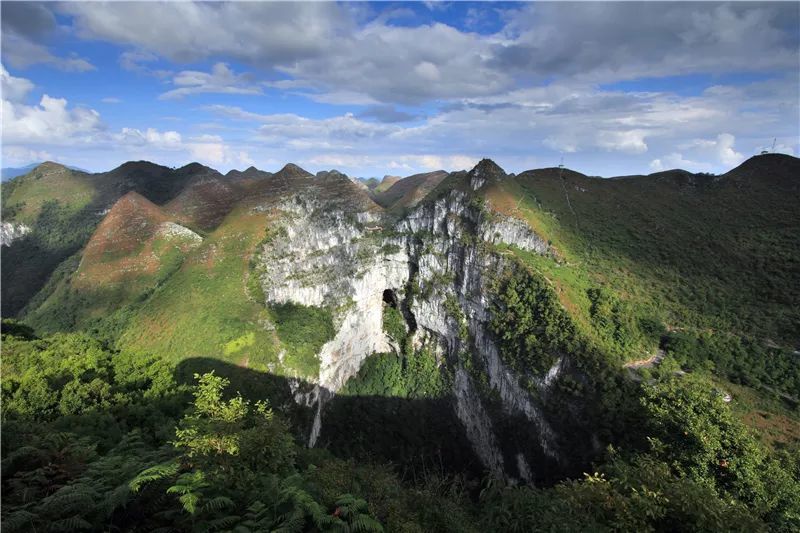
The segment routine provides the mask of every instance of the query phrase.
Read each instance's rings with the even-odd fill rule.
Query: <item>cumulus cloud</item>
[[[176,62],[189,62],[211,57],[223,56],[263,66],[290,63],[309,56],[323,53],[339,33],[344,34],[353,28],[354,22],[345,9],[330,3],[170,2],[158,4],[158,16],[153,16],[154,8],[150,3],[114,2],[98,4],[72,3],[60,5],[62,11],[73,16],[78,34],[86,38],[103,40],[132,46],[139,50],[152,52]]]
[[[144,129],[124,127],[115,132],[110,131],[102,121],[99,113],[92,109],[70,106],[67,99],[52,97],[45,93],[37,105],[27,105],[21,101],[34,85],[28,80],[12,76],[0,65],[3,85],[2,119],[2,135],[3,155],[6,160],[21,164],[46,159],[57,159],[64,149],[68,148],[71,154],[86,152],[102,152],[101,158],[108,158],[108,153],[113,153],[115,158],[127,156],[158,160],[161,156],[171,161],[183,162],[192,159],[213,165],[225,165],[254,164],[246,149],[232,146],[221,137],[214,135],[202,135],[186,136],[174,130]]]
[[[336,168],[342,170],[352,170],[358,171],[365,168],[386,169],[384,171],[409,173],[423,171],[445,170],[449,171],[466,170],[470,169],[477,164],[480,158],[460,154],[445,156],[430,154],[385,154],[363,155],[339,154],[322,154],[299,160],[304,164],[308,165],[312,168]]]
[[[335,87],[340,91],[346,90],[356,93],[363,93],[380,102],[412,104],[429,100],[491,95],[512,88],[514,80],[502,70],[489,67],[490,42],[476,34],[461,32],[447,25],[437,23],[425,26],[409,27],[369,25],[343,38],[326,54],[301,60],[292,65],[277,67],[297,80],[319,90]]]
[[[33,83],[26,79],[12,76],[5,68],[4,66],[0,64],[0,78],[2,82],[2,90],[3,98],[13,102],[21,102],[34,87]]]
[[[246,151],[233,148],[226,143],[221,136],[213,135],[202,135],[185,138],[179,132],[171,130],[165,131],[160,131],[154,128],[148,128],[144,130],[133,128],[124,128],[117,134],[113,135],[113,139],[120,148],[125,149],[132,153],[146,153],[151,157],[155,154],[161,154],[165,152],[180,153],[194,160],[213,165],[227,164],[234,165],[251,165],[253,161]]]
[[[168,131],[142,129],[125,137],[128,148],[160,150],[173,156],[205,150],[209,161],[244,160],[238,154],[269,152],[276,159],[340,161],[412,170],[429,169],[430,158],[488,156],[508,161],[513,171],[533,163],[556,164],[562,152],[588,172],[597,174],[594,164],[626,173],[674,165],[722,171],[777,139],[791,151],[798,151],[796,122],[800,89],[797,83],[800,8],[797,4],[739,3],[589,3],[575,9],[562,3],[521,4],[505,10],[502,28],[494,35],[480,34],[439,23],[415,25],[396,23],[409,10],[333,3],[164,3],[154,18],[151,3],[124,3],[35,5],[28,15],[6,18],[7,3],[3,3],[3,45],[15,35],[24,37],[24,47],[3,50],[4,57],[23,49],[29,61],[48,62],[48,36],[63,30],[82,38],[121,44],[120,67],[156,77],[170,84],[160,98],[177,99],[200,93],[259,94],[263,89],[291,95],[292,102],[268,108],[294,112],[257,113],[238,107],[211,106],[204,109],[235,123],[223,139],[181,133],[180,141],[169,147]],[[648,77],[759,72],[754,83],[721,81],[699,93],[670,93],[677,81],[641,82],[649,91],[612,90],[611,82]],[[337,106],[336,116],[309,114],[292,107],[298,96]],[[10,75],[7,101],[17,110],[31,89]],[[204,129],[185,116],[186,128],[193,134]],[[187,62],[217,62],[209,72]],[[227,65],[243,65],[254,74],[241,74]],[[89,131],[82,138],[101,139],[101,133]],[[82,112],[63,103],[64,113]],[[61,14],[56,25],[50,9]],[[106,135],[106,143],[121,142]]]
[[[172,84],[178,87],[160,95],[158,99],[179,99],[188,95],[204,93],[247,94],[261,94],[261,88],[254,84],[249,74],[236,74],[224,63],[215,63],[210,73],[195,71],[182,71],[173,77]]]
[[[684,157],[683,153],[674,152],[650,162],[650,168],[656,171],[674,168],[681,168],[692,171],[708,171],[714,168],[729,169],[738,165],[746,158],[743,154],[734,150],[735,136],[729,133],[721,133],[714,138],[704,139],[696,139],[676,145],[680,149],[693,155],[691,159]]]
[[[226,57],[292,76],[295,85],[325,93],[335,90],[340,94],[365,95],[379,101],[419,102],[429,98],[485,95],[510,86],[513,81],[500,70],[487,68],[489,42],[475,34],[465,33],[443,24],[415,27],[391,26],[385,16],[359,28],[357,18],[348,7],[332,3],[179,3],[160,4],[158,17],[152,17],[152,5],[135,3],[83,4],[63,4],[60,9],[72,16],[79,36],[134,46],[141,54],[150,53],[178,62],[189,62],[211,57]],[[227,31],[234,26],[237,32]]]
[[[621,131],[607,131],[599,132],[598,136],[597,145],[610,151],[617,151],[631,153],[642,153],[647,151],[648,147],[644,140],[646,134],[646,130],[625,130]]]
[[[13,143],[32,143],[43,142],[49,144],[65,144],[71,142],[75,136],[79,134],[83,135],[90,134],[100,131],[103,127],[98,113],[94,110],[80,107],[68,108],[67,100],[62,98],[54,98],[44,94],[38,105],[30,106],[3,100],[2,105],[3,110],[2,137],[4,142]]]
[[[682,169],[696,172],[709,170],[711,168],[710,164],[693,161],[685,158],[681,153],[674,152],[660,158],[655,159],[650,163],[649,168],[654,172],[658,172],[673,169]]]
[[[798,103],[787,105],[784,95],[791,94],[791,80],[772,82],[767,87],[745,86],[731,92],[717,90],[697,96],[683,97],[669,93],[626,93],[602,90],[591,86],[567,86],[555,84],[542,88],[519,90],[501,96],[467,99],[413,123],[384,123],[368,121],[352,114],[316,119],[295,114],[259,114],[237,107],[216,105],[203,108],[221,117],[254,124],[259,142],[272,154],[287,154],[285,159],[362,162],[371,166],[374,154],[383,154],[380,159],[389,165],[392,161],[423,170],[422,159],[391,159],[386,152],[389,145],[396,154],[452,156],[465,153],[507,160],[511,171],[523,170],[535,162],[548,166],[557,164],[561,153],[569,154],[568,163],[587,173],[597,174],[601,166],[607,175],[625,174],[663,168],[680,167],[696,171],[723,171],[740,162],[746,153],[757,153],[765,139],[752,132],[769,131],[790,142],[797,134],[796,127],[782,119],[788,113],[798,114]],[[754,114],[746,123],[739,119],[747,113]],[[747,150],[742,149],[742,139],[746,139]]]
[[[177,131],[168,131],[162,132],[152,128],[142,130],[127,127],[122,129],[120,133],[113,137],[122,144],[138,146],[151,145],[158,149],[178,149],[182,148],[182,137]]]
[[[738,165],[740,163],[744,160],[744,156],[740,153],[735,151],[733,147],[735,141],[735,137],[728,133],[723,133],[718,136],[715,144],[716,152],[720,162],[725,165],[730,166]]]

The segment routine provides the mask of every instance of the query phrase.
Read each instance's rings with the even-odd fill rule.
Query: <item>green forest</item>
[[[740,421],[704,371],[678,376],[666,365],[638,383],[627,398],[626,443],[609,447],[583,476],[540,487],[508,485],[497,479],[422,467],[411,474],[394,465],[340,446],[310,449],[302,445],[287,407],[240,393],[247,386],[224,368],[188,377],[157,355],[114,350],[85,333],[61,333],[38,339],[29,327],[7,319],[3,324],[2,452],[3,526],[6,531],[62,530],[83,531],[528,531],[532,528],[545,531],[793,531],[800,527],[800,452],[797,447],[769,449]],[[429,354],[423,352],[374,356],[341,395],[395,397],[399,403],[437,397],[447,376],[439,373]],[[670,343],[686,364],[696,364],[703,346]],[[370,421],[342,413],[335,420],[350,427],[369,426]]]

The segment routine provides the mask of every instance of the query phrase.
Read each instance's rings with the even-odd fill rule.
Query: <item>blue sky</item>
[[[2,2],[3,167],[50,159],[95,171],[109,170],[130,159],[145,159],[175,167],[195,160],[223,171],[251,166],[274,171],[290,160],[312,171],[335,168],[357,177],[469,168],[482,157],[491,157],[508,171],[557,165],[562,155],[567,166],[591,175],[647,173],[674,167],[721,173],[777,141],[776,151],[797,155],[800,151],[800,6],[796,3],[474,3],[470,2],[292,3],[52,3]]]

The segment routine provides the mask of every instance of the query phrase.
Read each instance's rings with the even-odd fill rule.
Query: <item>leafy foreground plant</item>
[[[209,373],[195,376],[199,381],[193,408],[184,418],[176,432],[176,438],[173,445],[183,453],[172,460],[144,470],[128,484],[132,492],[165,490],[165,494],[177,496],[177,502],[160,513],[176,525],[193,530],[282,531],[304,531],[315,528],[321,531],[362,532],[383,532],[381,524],[370,515],[365,501],[346,494],[337,499],[335,511],[330,512],[304,489],[302,476],[294,472],[295,448],[287,427],[264,402],[251,403],[239,395],[227,401],[222,399],[223,390],[229,384],[228,380]]]

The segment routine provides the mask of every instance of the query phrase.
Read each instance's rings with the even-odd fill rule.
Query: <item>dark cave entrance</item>
[[[397,297],[394,290],[390,289],[383,290],[383,302],[387,305],[392,308],[398,308],[398,304]]]
[[[399,310],[405,321],[408,328],[409,333],[414,333],[417,328],[416,320],[410,309],[409,303],[406,299],[400,301],[394,289],[386,289],[383,291],[382,300],[384,305],[391,308]]]

